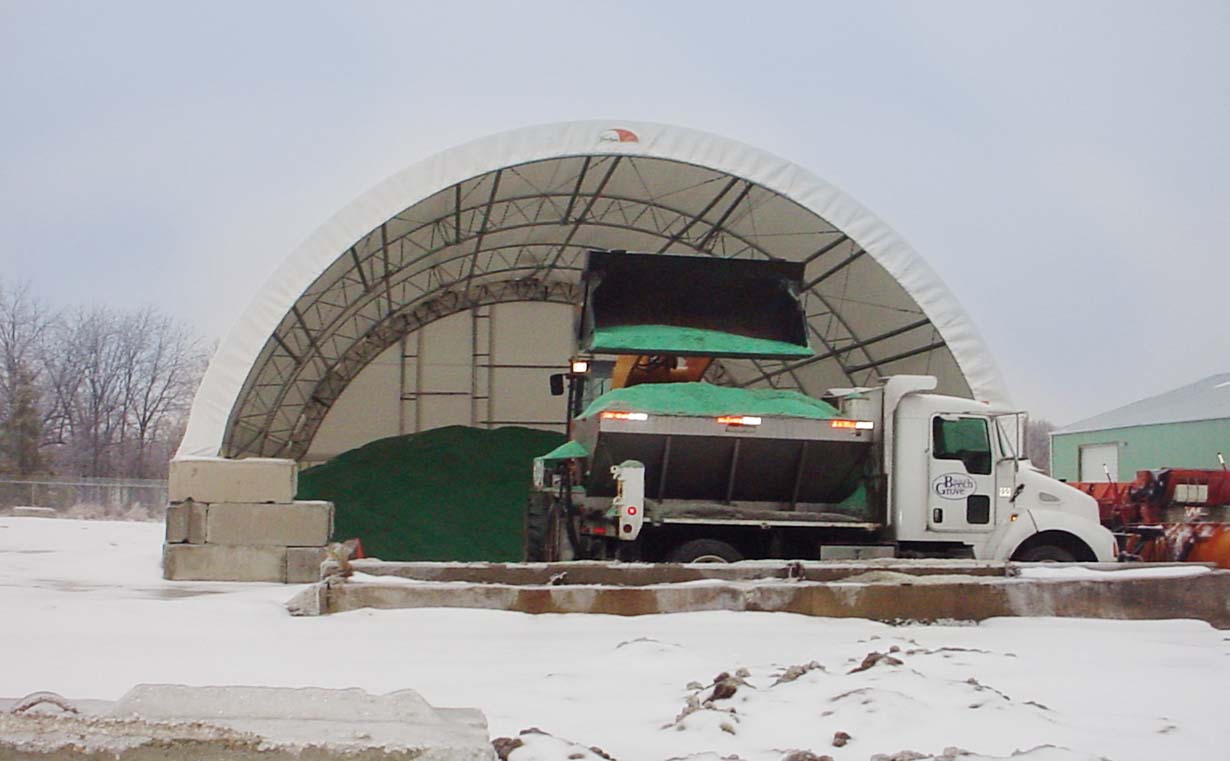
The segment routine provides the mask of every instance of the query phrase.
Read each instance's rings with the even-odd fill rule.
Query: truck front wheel
[[[1015,559],[1021,562],[1074,562],[1076,559],[1072,552],[1063,547],[1052,545],[1044,544],[1035,546],[1021,553]]]
[[[684,543],[672,550],[667,557],[668,562],[679,563],[725,563],[736,562],[744,559],[743,555],[731,545],[723,541],[711,539],[696,539]]]

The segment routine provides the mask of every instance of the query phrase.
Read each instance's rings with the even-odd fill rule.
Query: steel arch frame
[[[783,198],[772,190],[730,173],[703,167],[710,177],[685,189],[716,183],[721,190],[695,212],[657,198],[603,193],[619,167],[670,159],[623,156],[577,156],[580,172],[563,178],[559,189],[499,198],[500,179],[536,162],[489,171],[445,188],[426,199],[452,195],[452,206],[391,236],[389,227],[410,221],[405,217],[418,203],[402,210],[346,248],[302,295],[280,322],[248,374],[227,425],[223,451],[229,456],[254,454],[302,457],[342,389],[375,357],[402,336],[446,316],[485,305],[515,301],[576,302],[576,286],[571,280],[588,245],[572,243],[583,227],[622,230],[661,239],[663,252],[674,245],[711,256],[780,258],[752,237],[730,227],[756,212],[755,190],[766,200]],[[817,300],[839,330],[823,331],[809,318],[808,329],[825,348],[817,358],[766,369],[761,363],[752,363],[757,374],[738,382],[725,371],[726,381],[748,386],[788,375],[798,389],[804,386],[796,371],[815,362],[828,359],[854,384],[854,375],[903,358],[946,347],[942,340],[877,360],[868,347],[903,333],[933,325],[924,318],[863,339],[818,287],[863,257],[863,248],[829,222],[807,210],[824,228],[791,234],[821,238],[806,264],[846,252],[844,258],[804,285],[806,295]],[[564,239],[483,246],[486,237],[548,226],[571,227]],[[583,189],[587,177],[601,168],[604,176],[595,188]],[[469,205],[462,202],[477,195],[486,197]],[[503,224],[514,217],[526,220],[522,223]],[[716,221],[705,218],[720,207]],[[734,200],[723,206],[721,202],[733,193]]]

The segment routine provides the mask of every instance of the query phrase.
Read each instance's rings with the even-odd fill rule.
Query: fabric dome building
[[[805,262],[804,300],[814,357],[780,361],[725,360],[714,364],[707,379],[724,385],[789,387],[816,396],[830,388],[873,384],[886,375],[909,373],[936,375],[941,392],[995,402],[1007,401],[1001,378],[979,335],[953,296],[921,258],[880,220],[829,183],[779,157],[712,134],[659,124],[592,121],[526,127],[450,149],[394,175],[340,211],[285,260],[218,349],[195,399],[180,455],[290,458],[310,465],[375,439],[455,424],[486,428],[515,425],[562,430],[562,404],[548,393],[547,376],[564,368],[575,347],[573,323],[580,269],[590,248]]]

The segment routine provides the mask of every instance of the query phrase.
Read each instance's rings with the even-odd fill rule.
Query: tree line
[[[199,336],[175,318],[149,306],[121,309],[99,306],[54,309],[40,299],[29,285],[0,283],[0,475],[23,477],[46,475],[129,478],[164,478],[168,461],[183,434],[191,401],[205,367],[206,353]]]

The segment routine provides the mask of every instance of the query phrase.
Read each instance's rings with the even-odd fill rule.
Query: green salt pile
[[[408,435],[383,439],[349,451],[301,473],[297,499],[330,500],[336,505],[334,539],[361,538],[367,556],[390,560],[481,561],[519,561],[522,556],[523,516],[532,474],[532,459],[565,441],[560,434],[513,426],[491,430],[453,426]]]
[[[749,337],[716,330],[652,324],[648,325],[621,325],[596,329],[588,347],[593,352],[663,354],[754,357],[799,358],[812,356],[813,352],[806,346],[782,341]]]
[[[796,391],[769,389],[748,389],[714,385],[702,382],[646,384],[612,390],[594,400],[580,417],[590,417],[606,410],[630,411],[664,415],[705,416],[736,415],[801,417],[820,420],[838,417],[839,411],[831,405]]]

